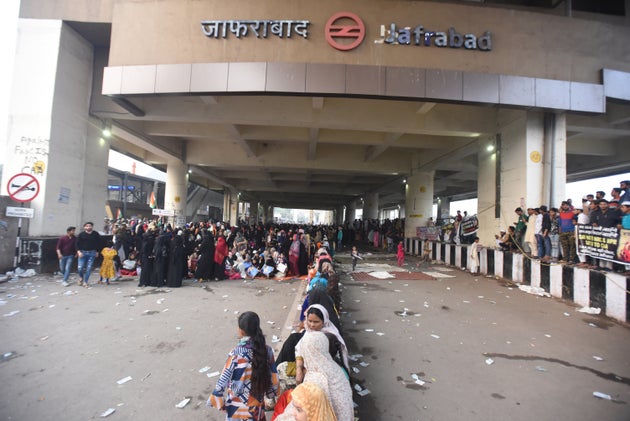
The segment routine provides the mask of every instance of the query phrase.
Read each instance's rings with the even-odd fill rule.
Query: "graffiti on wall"
[[[21,172],[40,176],[44,174],[49,153],[49,139],[38,137],[37,138],[22,136],[17,142],[14,148],[14,155],[17,161],[15,165],[21,165]]]

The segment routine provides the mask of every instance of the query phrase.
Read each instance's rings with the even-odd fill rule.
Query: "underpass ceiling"
[[[146,113],[142,118],[120,112],[100,113],[97,117],[110,120],[120,129],[111,146],[164,169],[169,158],[184,156],[187,164],[200,170],[211,179],[195,174],[190,180],[217,191],[229,186],[239,191],[243,200],[267,201],[277,206],[313,208],[333,208],[372,192],[380,193],[380,206],[394,206],[404,202],[404,179],[412,170],[435,171],[434,196],[475,197],[477,193],[477,153],[482,142],[493,137],[496,130],[498,107],[356,98],[273,96],[173,96],[132,97],[127,98]],[[628,107],[614,105],[615,120],[612,124],[606,116],[568,115],[567,164],[570,179],[572,173],[605,171],[603,165],[629,168],[628,143]]]

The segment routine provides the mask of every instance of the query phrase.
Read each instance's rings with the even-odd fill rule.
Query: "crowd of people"
[[[630,229],[630,181],[622,181],[619,187],[613,188],[610,193],[611,199],[607,198],[604,191],[598,191],[594,194],[588,194],[583,197],[581,206],[573,205],[571,198],[561,202],[560,208],[541,206],[524,210],[519,207],[515,209],[517,219],[514,224],[508,228],[508,232],[501,230],[500,234],[496,236],[497,246],[502,249],[525,253],[533,258],[546,263],[560,263],[575,264],[580,267],[598,267],[598,262],[581,253],[577,253],[576,240],[576,226],[581,225],[589,225],[597,227],[624,229]]]
[[[359,220],[339,226],[333,225],[309,225],[261,223],[250,225],[241,220],[237,226],[232,226],[228,223],[214,221],[191,223],[181,227],[174,227],[159,220],[137,219],[107,221],[107,231],[112,236],[109,242],[95,230],[92,222],[85,223],[82,232],[76,235],[76,227],[68,227],[67,234],[59,238],[56,248],[64,286],[70,286],[68,281],[74,258],[78,258],[79,284],[88,288],[90,275],[98,256],[102,257],[99,283],[109,284],[110,280],[126,275],[139,276],[139,286],[167,287],[180,287],[184,279],[192,279],[196,282],[214,280],[268,277],[304,276],[315,258],[315,251],[321,247],[327,248],[332,254],[357,242],[367,242],[375,247],[393,252],[403,236],[404,223],[401,219],[380,221],[376,220]]]
[[[272,420],[284,421],[311,420],[328,421],[333,420],[354,421],[354,408],[350,375],[348,350],[342,334],[338,311],[340,303],[338,280],[333,264],[330,247],[322,246],[316,252],[307,279],[307,294],[302,304],[299,327],[284,342],[283,347],[275,358],[272,350],[266,344],[260,328],[260,321],[256,313],[248,312],[241,314],[238,321],[240,340],[236,347],[230,352],[219,379],[206,404],[226,412],[226,420],[245,419],[264,419],[263,414],[271,399],[274,412]]]

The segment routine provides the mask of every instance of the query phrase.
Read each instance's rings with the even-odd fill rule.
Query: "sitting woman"
[[[272,420],[283,421],[337,421],[337,418],[333,410],[328,397],[323,389],[315,383],[303,383],[290,392],[288,392],[290,401],[286,407],[276,405]]]
[[[349,380],[341,367],[333,361],[329,353],[329,340],[323,332],[313,331],[308,331],[299,343],[299,352],[303,358],[303,366],[298,359],[298,373],[302,370],[304,383],[314,383],[322,388],[329,399],[336,416],[339,421],[354,421],[354,415],[352,395],[352,391]]]
[[[296,381],[298,384],[302,382],[304,377],[303,369],[304,365],[300,363],[303,359],[302,344],[305,336],[309,333],[319,331],[323,333],[329,333],[335,336],[339,343],[338,347],[340,351],[340,358],[342,366],[346,373],[347,378],[349,371],[348,353],[345,342],[335,325],[331,323],[326,308],[320,304],[313,304],[307,309],[306,330],[302,338],[297,344],[295,348],[296,374]]]

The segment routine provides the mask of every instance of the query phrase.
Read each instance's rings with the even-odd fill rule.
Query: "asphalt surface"
[[[360,420],[630,420],[630,329],[605,317],[581,313],[571,303],[527,294],[499,280],[467,274],[457,269],[436,265],[417,268],[416,259],[408,257],[403,273],[424,271],[440,278],[409,281],[416,273],[381,279],[352,274],[347,252],[335,256],[342,283],[344,336],[354,359],[352,379],[363,392],[355,394]],[[64,289],[58,277],[40,275],[0,284],[0,380],[0,420],[82,420],[99,418],[109,408],[115,409],[108,419],[143,420],[224,420],[224,415],[204,404],[217,379],[208,375],[221,370],[226,354],[237,343],[236,318],[238,313],[252,309],[260,315],[268,343],[278,350],[294,324],[304,285],[302,280],[282,281],[268,280],[207,282],[174,289],[137,288],[137,281],[131,280],[84,289],[75,285]],[[396,271],[394,254],[365,254],[356,272],[382,272],[384,277]],[[593,391],[609,395],[611,400],[594,397]],[[184,408],[175,407],[185,398],[192,399]],[[271,343],[275,334],[281,342]],[[117,384],[130,375],[131,380]]]

